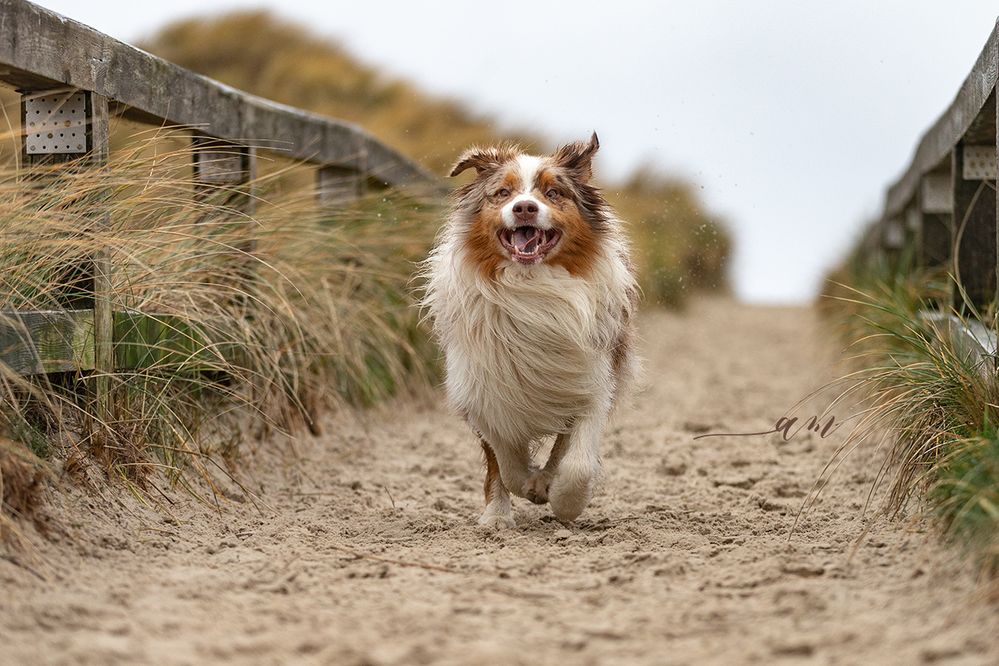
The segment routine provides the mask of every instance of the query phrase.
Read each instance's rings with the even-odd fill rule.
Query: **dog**
[[[468,149],[449,172],[452,177],[474,168],[476,179],[454,191],[451,211],[424,266],[425,286],[423,300],[444,355],[447,399],[479,437],[486,458],[485,509],[478,523],[493,528],[514,527],[510,493],[539,504],[549,503],[556,518],[567,523],[577,518],[589,503],[601,471],[600,444],[610,412],[638,368],[633,348],[638,290],[621,222],[592,181],[592,160],[600,145],[595,132],[589,141],[570,143],[545,156],[529,155],[513,145]],[[553,435],[555,440],[545,466],[532,466],[532,450]]]

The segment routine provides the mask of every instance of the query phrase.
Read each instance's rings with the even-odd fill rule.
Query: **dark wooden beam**
[[[995,181],[977,177],[966,169],[970,151],[968,145],[963,142],[954,147],[953,154],[954,246],[954,272],[960,284],[954,302],[959,311],[968,312],[974,309],[981,315],[996,296],[996,276],[997,246]]]
[[[933,268],[952,265],[951,257],[953,238],[953,188],[951,170],[952,165],[948,162],[946,170],[929,174],[923,177],[919,193],[920,210],[922,216],[920,233],[919,266]]]

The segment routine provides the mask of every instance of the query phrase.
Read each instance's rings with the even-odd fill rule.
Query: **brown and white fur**
[[[570,143],[547,156],[530,156],[511,146],[470,149],[456,162],[451,177],[474,167],[477,178],[454,193],[454,207],[426,263],[427,287],[424,299],[446,358],[446,386],[449,400],[480,437],[486,459],[485,508],[479,523],[495,527],[513,527],[510,493],[540,504],[549,501],[556,518],[573,521],[586,508],[600,474],[600,441],[611,409],[633,371],[633,322],[637,290],[620,221],[592,183],[592,159],[599,146],[595,133],[589,142]],[[549,435],[557,437],[548,462],[540,470],[531,464],[532,448]]]

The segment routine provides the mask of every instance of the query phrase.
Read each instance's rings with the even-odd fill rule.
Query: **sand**
[[[784,411],[831,376],[835,348],[807,309],[754,308],[708,299],[683,314],[648,313],[642,322],[647,387],[616,415],[605,441],[605,480],[594,502],[574,526],[562,526],[544,508],[516,500],[514,531],[488,532],[478,527],[482,465],[474,439],[459,420],[438,406],[391,406],[356,418],[330,417],[324,437],[294,441],[295,459],[262,453],[245,466],[265,507],[235,495],[218,514],[181,492],[169,492],[171,517],[141,505],[125,493],[62,488],[50,492],[48,538],[32,532],[36,550],[0,558],[0,663],[332,663],[343,664],[914,663],[999,664],[999,612],[984,599],[969,567],[937,539],[932,525],[916,513],[893,523],[863,509],[879,460],[875,451],[861,450],[844,464],[818,504],[790,531],[802,499],[845,432],[819,436],[692,439],[705,431],[765,431]]]

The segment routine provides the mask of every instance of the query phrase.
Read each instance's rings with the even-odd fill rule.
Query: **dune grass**
[[[999,573],[999,385],[995,357],[984,354],[964,336],[952,334],[956,327],[981,328],[980,319],[962,314],[968,309],[947,306],[954,283],[945,271],[912,271],[904,275],[887,271],[887,266],[868,266],[862,271],[852,271],[854,287],[835,282],[827,291],[827,313],[844,323],[845,338],[850,344],[856,371],[844,378],[849,390],[864,398],[859,423],[835,456],[841,457],[867,441],[884,448],[886,455],[874,487],[886,486],[885,507],[889,515],[897,515],[915,503],[937,517],[945,537],[964,548],[978,564],[984,577],[993,581]]]
[[[54,458],[68,474],[86,468],[125,484],[146,500],[155,501],[157,483],[177,483],[214,505],[238,477],[237,459],[268,430],[319,429],[323,411],[375,402],[387,396],[420,390],[437,380],[437,353],[419,326],[408,285],[413,263],[425,255],[440,216],[439,202],[409,193],[381,191],[333,211],[319,206],[310,187],[295,187],[294,167],[273,168],[256,183],[256,211],[251,216],[231,205],[233,191],[221,187],[196,197],[190,181],[191,148],[187,134],[162,129],[133,135],[112,157],[107,169],[83,169],[70,165],[19,169],[12,162],[0,169],[0,315],[12,326],[11,311],[67,309],[87,295],[88,259],[99,252],[111,253],[113,310],[152,316],[168,330],[173,342],[148,341],[153,360],[111,373],[110,416],[99,413],[93,402],[94,371],[22,377],[0,364],[0,480],[3,491],[3,515],[26,512],[45,461]]]

